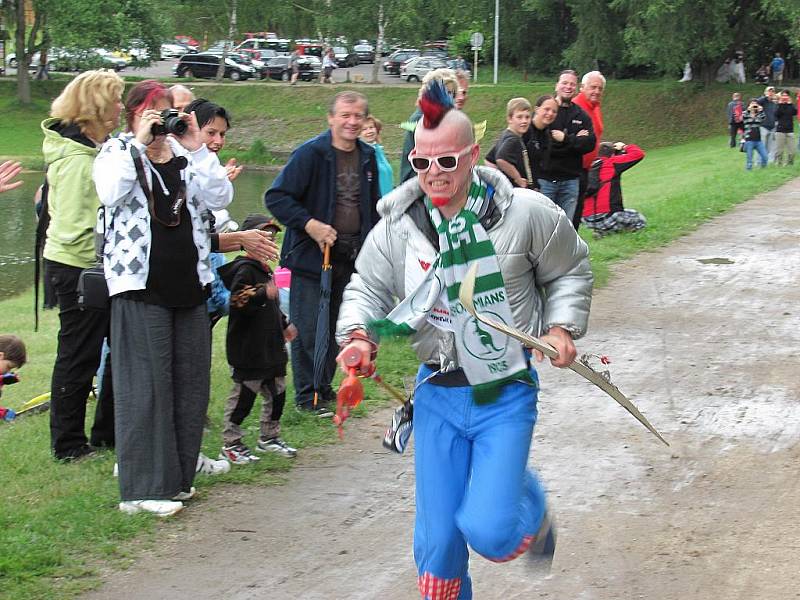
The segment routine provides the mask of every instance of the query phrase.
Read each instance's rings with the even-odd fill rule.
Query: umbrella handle
[[[323,263],[323,269],[330,268],[330,255],[331,245],[326,243],[324,244]]]

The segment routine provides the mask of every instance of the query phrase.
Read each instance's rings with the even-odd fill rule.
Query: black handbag
[[[101,262],[91,267],[83,270],[79,276],[77,288],[78,294],[78,303],[81,309],[110,310],[110,302],[108,288],[105,277],[103,264]]]
[[[105,278],[102,254],[107,227],[105,216],[105,207],[98,209],[103,212],[103,232],[95,231],[95,245],[97,264],[82,270],[79,276],[77,287],[78,297],[78,304],[81,309],[110,310],[110,301],[107,283]]]

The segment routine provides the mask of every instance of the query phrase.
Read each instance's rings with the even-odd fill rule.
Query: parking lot
[[[139,68],[133,68],[129,67],[119,72],[123,77],[130,76],[149,78],[168,78],[173,76],[173,67],[179,59],[166,59],[152,63],[149,67]],[[352,83],[363,77],[363,82],[371,82],[373,64],[364,63],[354,67],[335,69],[332,76],[334,83],[345,83],[349,78]],[[407,84],[397,76],[385,74],[382,67],[379,71],[379,84]],[[16,75],[16,69],[6,68],[6,75]]]

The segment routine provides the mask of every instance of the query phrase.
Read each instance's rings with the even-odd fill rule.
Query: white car
[[[165,43],[161,43],[160,52],[162,58],[179,58],[188,53],[189,53],[188,46],[174,42],[169,42]]]
[[[41,56],[39,52],[36,52],[31,58],[29,66],[30,69],[38,69],[40,65],[41,60]],[[10,53],[12,54],[7,55],[6,60],[7,65],[9,68],[16,69],[18,65],[18,62],[15,53]],[[52,63],[48,63],[48,70],[53,70],[54,66]]]
[[[447,68],[447,63],[443,60],[433,57],[418,56],[410,59],[401,65],[400,70],[400,77],[408,82],[419,82],[430,70],[441,68]]]

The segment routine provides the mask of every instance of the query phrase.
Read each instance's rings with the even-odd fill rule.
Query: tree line
[[[792,59],[800,45],[800,0],[566,0],[500,0],[500,62],[533,73],[550,74],[567,67],[583,71],[598,67],[612,77],[647,77],[678,76],[687,61],[701,80],[709,83],[720,64],[738,50],[743,51],[749,74],[779,51],[787,58],[788,76],[797,75],[797,65]],[[251,31],[272,31],[282,37],[368,39],[386,48],[397,43],[416,45],[427,40],[449,39],[452,53],[469,54],[469,36],[477,30],[484,35],[483,58],[493,60],[495,0],[236,0],[27,0],[3,1],[6,29],[13,32],[20,66],[27,65],[34,53],[48,47],[83,48],[127,48],[133,40],[146,44],[156,56],[160,42],[180,33],[210,42]],[[18,80],[21,101],[30,98],[27,69],[21,68]],[[29,8],[27,25],[25,7]]]

